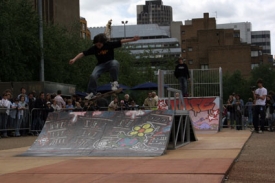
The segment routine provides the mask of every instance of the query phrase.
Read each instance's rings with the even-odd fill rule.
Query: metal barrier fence
[[[20,137],[18,136],[33,135],[38,135],[42,130],[45,122],[50,111],[46,109],[36,108],[32,109],[31,111],[28,109],[21,110],[15,109],[0,108],[0,136],[4,137],[15,136]],[[124,108],[120,107],[116,109],[116,111],[123,110],[157,110],[157,106],[153,107],[145,106],[129,106],[129,108]],[[84,111],[86,110],[68,109],[63,109],[65,108],[53,112],[79,112]],[[108,107],[102,107],[101,106],[100,111],[108,111]]]
[[[222,85],[222,70],[223,69],[220,68],[216,69],[190,69],[190,81],[188,82],[188,86],[189,96],[191,97],[218,96],[222,99],[223,98]],[[179,81],[178,80],[174,75],[174,71],[172,70],[159,70],[158,73],[158,83],[159,89],[158,93],[159,97],[163,98],[168,96],[168,93],[163,89],[166,87],[170,87],[176,89],[180,89]]]
[[[29,130],[29,111],[28,109],[20,110],[12,108],[0,108],[0,135],[1,133],[2,137],[15,136],[27,135],[27,134]]]
[[[217,68],[219,69],[190,69],[190,80],[188,83],[188,87],[189,97],[206,97],[219,96],[220,100],[219,102],[220,110],[220,117],[219,121],[220,125],[220,128],[222,128],[222,115],[221,115],[223,111],[223,99],[222,76],[222,68]],[[161,98],[167,98],[168,96],[168,91],[164,89],[166,88],[164,87],[170,87],[176,89],[180,89],[179,81],[178,80],[174,75],[174,71],[172,70],[159,70],[158,73],[158,96]]]

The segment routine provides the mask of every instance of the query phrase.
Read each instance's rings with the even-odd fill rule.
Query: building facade
[[[80,22],[81,26],[80,37],[84,39],[91,39],[91,34],[87,26],[87,22],[85,18],[84,17],[80,17]]]
[[[113,41],[123,39],[125,34],[127,38],[131,38],[137,35],[141,36],[139,41],[133,42],[128,43],[123,45],[125,49],[128,49],[135,57],[137,61],[145,57],[149,57],[152,61],[153,64],[154,62],[157,66],[158,60],[164,60],[161,58],[172,57],[179,57],[181,53],[181,50],[178,38],[171,38],[169,30],[170,30],[169,26],[159,26],[156,24],[143,24],[139,25],[129,25],[125,27],[125,30],[123,25],[119,26],[112,26],[111,39]],[[91,33],[91,40],[95,36],[100,33],[104,33],[105,27],[94,27],[89,29]]]
[[[173,20],[173,16],[172,7],[163,5],[163,4],[162,0],[150,0],[152,1],[147,1],[146,0],[145,5],[137,5],[137,24],[157,24],[161,26],[166,26],[170,25]]]
[[[43,21],[48,24],[52,23],[53,24],[64,26],[69,29],[71,29],[73,25],[77,25],[79,24],[80,14],[79,0],[70,0],[69,4],[67,0],[43,0],[42,2],[43,16]],[[38,0],[31,0],[34,6],[34,8],[38,13]]]
[[[185,25],[181,26],[182,56],[183,58],[191,69],[202,69],[217,68],[221,67],[224,73],[231,73],[236,70],[240,70],[245,78],[249,76],[251,71],[254,67],[264,63],[269,63],[271,55],[262,55],[262,48],[258,46],[252,46],[249,44],[241,42],[240,35],[240,31],[232,29],[216,29],[216,22],[215,18],[209,18],[209,14],[205,13],[203,18],[188,20]]]
[[[222,24],[217,24],[217,29],[230,29],[239,30],[240,32],[240,40],[241,42],[251,44],[251,36],[252,26],[250,22],[240,22],[236,23],[232,23]]]
[[[252,31],[251,36],[251,44],[253,45],[262,47],[262,50],[263,54],[271,54],[271,36],[270,31]]]

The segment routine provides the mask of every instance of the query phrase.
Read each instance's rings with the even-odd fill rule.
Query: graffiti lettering
[[[212,110],[214,108],[215,104],[214,102],[215,98],[194,98],[190,99],[185,99],[185,101],[186,109],[190,111],[194,112],[194,116],[198,116],[196,115],[201,112],[208,111]]]

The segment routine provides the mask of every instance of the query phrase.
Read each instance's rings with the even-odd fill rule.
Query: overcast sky
[[[263,30],[270,30],[272,42],[271,45],[271,50],[272,54],[275,54],[275,0],[201,0],[163,0],[163,5],[167,5],[173,7],[173,21],[181,21],[184,23],[185,20],[195,18],[202,18],[204,12],[208,12],[211,17],[217,17],[216,22],[219,24],[223,23],[246,22],[252,22],[252,31]],[[136,5],[144,5],[146,0],[101,0],[97,1],[93,0],[80,0],[80,16],[86,18],[89,27],[105,26],[109,19],[113,19],[113,25],[122,25],[121,20],[127,20],[129,24],[136,24]]]

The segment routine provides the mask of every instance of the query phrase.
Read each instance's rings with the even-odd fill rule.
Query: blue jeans
[[[178,80],[180,84],[180,90],[182,91],[182,95],[185,96],[187,95],[187,78],[185,77],[179,77]]]
[[[105,72],[110,72],[110,74],[112,81],[118,81],[118,80],[119,62],[116,60],[110,60],[110,61],[97,65],[94,69],[91,75],[90,74],[90,78],[87,89],[87,92],[90,93],[96,94],[97,92],[97,81],[101,74]]]
[[[254,124],[253,123],[253,115],[252,111],[249,111],[248,114],[248,125]]]

